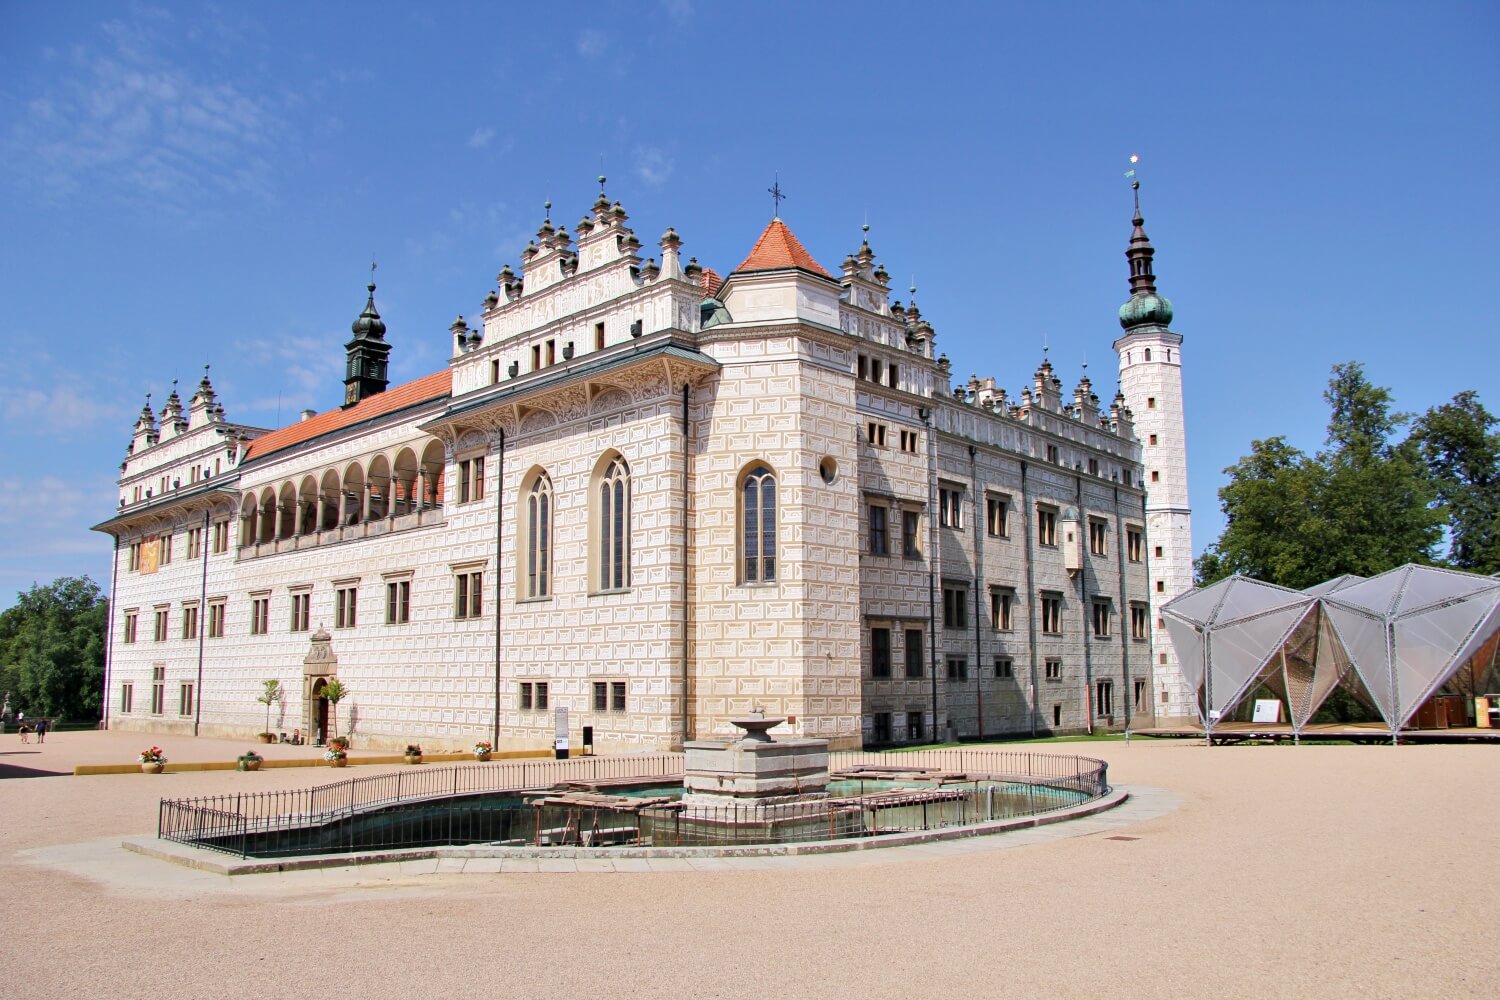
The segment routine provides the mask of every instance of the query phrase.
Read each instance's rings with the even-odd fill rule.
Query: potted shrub
[[[153,774],[162,773],[167,760],[159,746],[152,746],[138,755],[142,772]]]
[[[476,759],[481,762],[490,760],[493,749],[492,744],[487,741],[478,741],[473,748],[473,752]]]
[[[422,748],[416,744],[409,744],[406,748],[404,753],[405,757],[405,763],[410,764],[418,764],[422,763]]]
[[[251,749],[237,758],[237,769],[241,771],[258,771],[264,758]]]
[[[348,739],[344,737],[334,737],[328,741],[323,757],[332,767],[343,767],[347,765],[347,749],[349,745]]]
[[[257,702],[266,705],[266,729],[258,735],[261,743],[268,744],[273,742],[275,736],[270,730],[270,718],[271,706],[282,698],[282,692],[278,679],[268,679],[263,682],[263,692],[256,698]]]

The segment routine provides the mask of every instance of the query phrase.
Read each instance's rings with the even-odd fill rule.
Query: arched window
[[[741,496],[743,578],[745,582],[770,582],[776,580],[776,531],[777,485],[774,473],[764,465],[757,464],[746,472],[742,481]]]
[[[1151,350],[1147,347],[1144,352],[1144,360],[1149,363],[1152,359]]]
[[[618,590],[630,587],[630,479],[628,466],[622,457],[616,456],[605,469],[598,482],[599,572],[599,589],[604,590]]]
[[[538,473],[528,492],[525,503],[525,535],[526,547],[525,564],[526,579],[525,594],[529,598],[550,596],[553,497],[550,479],[545,473]]]

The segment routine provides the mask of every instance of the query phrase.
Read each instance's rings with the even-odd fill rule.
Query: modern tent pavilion
[[[1294,735],[1299,735],[1332,691],[1342,684],[1377,710],[1394,736],[1409,725],[1420,708],[1452,680],[1474,696],[1494,680],[1496,652],[1500,644],[1500,579],[1410,564],[1370,578],[1340,577],[1300,592],[1239,576],[1185,593],[1164,606],[1164,620],[1208,733],[1252,692],[1263,686],[1285,699]]]

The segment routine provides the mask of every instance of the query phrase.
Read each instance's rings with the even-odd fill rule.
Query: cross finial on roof
[[[369,291],[373,292],[375,285],[375,272],[377,268],[377,264],[375,261],[373,251],[372,253],[372,261],[370,267],[370,276]]]
[[[779,186],[779,172],[773,176],[773,186],[766,190],[772,195],[773,201],[773,218],[779,218],[779,203],[787,197],[782,191]]]

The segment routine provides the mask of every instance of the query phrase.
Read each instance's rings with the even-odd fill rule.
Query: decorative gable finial
[[[773,175],[773,185],[766,190],[772,196],[773,202],[773,219],[779,218],[779,210],[780,202],[788,197],[782,191],[779,186],[779,172]]]

